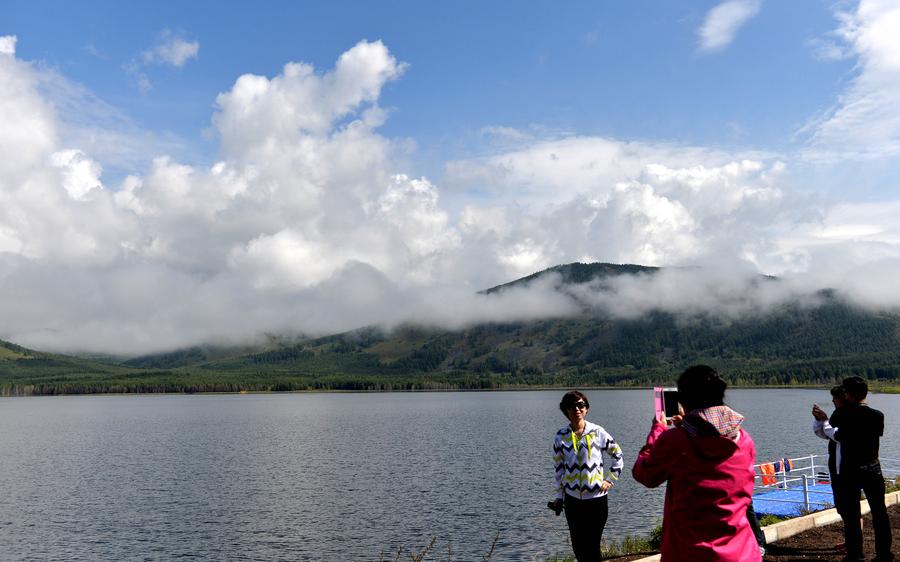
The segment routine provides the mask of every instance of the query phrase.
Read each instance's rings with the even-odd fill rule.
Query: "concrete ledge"
[[[763,528],[767,543],[773,543],[810,529],[830,525],[842,521],[834,508],[826,510],[815,512],[805,516],[798,517],[770,525]],[[885,505],[889,506],[900,503],[900,491],[885,494]],[[660,561],[660,554],[638,559],[633,562],[656,562]],[[870,510],[867,500],[862,500],[860,504],[861,514],[867,514]]]

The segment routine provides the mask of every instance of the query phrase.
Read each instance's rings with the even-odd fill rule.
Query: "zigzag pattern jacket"
[[[581,499],[593,499],[607,494],[599,488],[604,480],[616,481],[620,475],[624,464],[622,449],[608,432],[598,425],[585,421],[585,430],[579,439],[568,424],[556,433],[553,444],[553,458],[555,466],[556,498],[562,500],[565,494]],[[612,459],[608,475],[604,468],[603,451]]]

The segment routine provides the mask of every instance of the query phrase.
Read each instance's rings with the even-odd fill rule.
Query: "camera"
[[[548,509],[553,510],[558,517],[563,510],[563,501],[549,501],[547,504]]]

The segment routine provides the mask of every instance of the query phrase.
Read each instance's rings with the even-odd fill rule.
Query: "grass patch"
[[[662,527],[660,522],[647,536],[626,535],[621,541],[603,541],[601,545],[601,552],[602,558],[606,559],[631,555],[644,554],[650,555],[659,551],[662,535]],[[545,559],[545,562],[577,562],[573,555],[560,555]]]
[[[759,518],[759,523],[761,527],[763,527],[781,522],[790,519],[789,517],[784,517],[776,515],[768,514]]]
[[[893,480],[886,480],[886,493],[891,493],[900,490],[900,476],[896,476]]]
[[[601,546],[601,553],[603,558],[610,558],[618,556],[623,556],[635,554],[649,554],[658,551],[659,546],[659,542],[655,540],[652,535],[645,537],[627,535],[619,542],[613,541],[608,543],[604,542]]]
[[[6,347],[0,346],[0,361],[13,361],[17,359],[26,358],[28,357],[25,354]]]

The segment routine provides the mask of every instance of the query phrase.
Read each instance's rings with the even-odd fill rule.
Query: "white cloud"
[[[166,64],[181,68],[191,59],[197,59],[199,52],[200,45],[199,41],[188,41],[178,36],[167,30],[162,33],[158,42],[153,48],[144,52],[142,56],[145,63],[152,64]]]
[[[900,33],[900,7],[896,2],[884,0],[861,0],[855,13],[837,13],[840,25],[836,33],[844,42],[845,48],[857,58],[856,74],[834,107],[806,125],[802,132],[810,133],[810,144],[806,157],[815,160],[831,160],[849,158],[882,158],[900,154]]]
[[[16,51],[17,36],[0,36],[0,55],[14,56]]]
[[[273,155],[279,151],[275,144],[284,143],[291,149],[307,135],[321,135],[328,132],[334,125],[336,120],[355,112],[360,105],[376,101],[384,84],[399,77],[406,67],[396,61],[381,42],[368,43],[363,41],[342,55],[334,70],[322,76],[316,75],[313,67],[305,63],[288,63],[281,74],[273,79],[249,74],[241,76],[230,91],[219,95],[216,100],[219,110],[214,117],[214,123],[222,138],[223,149],[226,156],[255,157],[266,151]],[[371,127],[362,122],[355,122],[361,130]],[[345,133],[352,136],[353,132],[349,127]]]
[[[711,9],[707,14],[704,22],[698,32],[701,51],[711,52],[723,50],[732,43],[741,27],[758,14],[761,4],[761,0],[727,0]]]
[[[492,157],[451,163],[445,180],[456,189],[457,197],[471,190],[492,190],[492,202],[521,206],[523,215],[505,214],[495,235],[517,240],[532,239],[530,254],[543,256],[552,263],[585,259],[650,263],[675,263],[692,258],[713,247],[723,250],[727,242],[738,253],[759,245],[759,233],[796,210],[785,199],[778,184],[785,164],[771,155],[760,153],[731,154],[694,147],[644,143],[627,143],[602,138],[574,138],[536,143],[530,147]],[[472,204],[461,214],[465,232],[484,235],[485,227],[474,227],[476,212]],[[727,228],[729,237],[718,235]]]
[[[663,143],[631,142],[595,137],[567,136],[559,139],[549,140],[537,139],[517,149],[491,156],[447,163],[444,188],[457,193],[477,192],[489,194],[493,198],[506,201],[514,198],[516,203],[534,208],[567,200],[587,191],[607,191],[618,182],[639,177],[648,166],[662,162],[677,168],[686,168],[701,162],[709,166],[722,166],[737,158],[749,160],[772,159],[772,154],[748,151],[737,154],[703,148]]]
[[[724,320],[733,320],[750,316],[767,314],[780,305],[790,302],[798,302],[813,305],[819,301],[814,292],[821,287],[806,285],[790,280],[776,283],[765,281],[750,264],[732,260],[706,263],[702,268],[667,269],[652,275],[624,275],[581,285],[570,289],[581,301],[617,318],[638,318],[652,311],[664,311],[676,314],[683,318],[711,316]]]
[[[135,57],[122,65],[122,69],[133,79],[135,85],[142,94],[148,93],[154,86],[149,74],[151,65],[167,65],[182,69],[189,61],[198,59],[200,45],[198,41],[188,41],[170,30],[165,30],[160,33],[156,44],[151,48],[142,52],[139,57]]]
[[[71,198],[82,200],[93,189],[104,189],[99,178],[103,170],[99,164],[89,159],[79,149],[69,149],[56,152],[50,155],[50,161],[53,166],[62,170],[61,180],[64,188]]]

